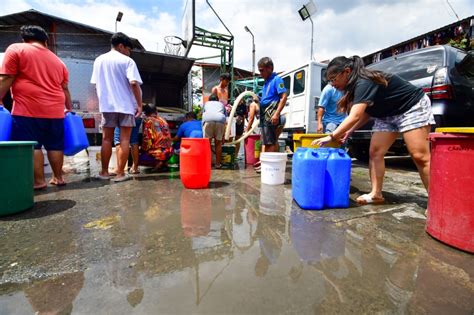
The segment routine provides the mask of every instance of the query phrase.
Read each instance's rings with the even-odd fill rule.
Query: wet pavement
[[[67,186],[63,188],[52,187],[36,194],[34,208],[19,215],[0,218],[0,314],[297,314],[372,313],[395,314],[474,314],[474,256],[449,247],[433,239],[424,232],[427,198],[414,167],[406,159],[388,161],[389,169],[385,185],[387,204],[380,206],[357,206],[352,202],[350,208],[322,211],[301,211],[291,198],[291,167],[289,162],[285,186],[261,186],[259,177],[249,168],[213,171],[210,188],[205,190],[187,190],[182,187],[178,173],[143,174],[130,181],[115,184],[90,178],[97,173],[97,157],[92,153],[90,160],[78,158],[68,164]],[[351,200],[369,189],[366,165],[355,163],[352,172]]]

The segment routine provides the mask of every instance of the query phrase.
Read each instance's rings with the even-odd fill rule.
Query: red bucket
[[[431,145],[431,159],[430,182],[426,231],[433,237],[452,246],[470,252],[474,254],[474,128],[453,129],[437,129],[437,131],[446,131],[446,133],[434,133],[430,135]]]
[[[246,164],[254,164],[259,161],[259,157],[256,156],[255,146],[257,141],[260,140],[260,135],[250,135],[244,140],[245,142],[245,156]]]

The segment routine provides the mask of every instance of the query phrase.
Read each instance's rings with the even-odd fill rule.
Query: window
[[[287,91],[288,96],[289,95],[291,90],[290,91],[291,77],[289,76],[287,76],[283,78],[284,85]]]
[[[321,91],[323,90],[328,83],[327,76],[326,78],[327,74],[327,68],[323,68],[322,70],[321,68]]]
[[[425,52],[409,54],[405,56],[396,57],[373,64],[368,67],[373,70],[377,70],[398,75],[404,79],[410,81],[433,76],[434,72],[440,67],[444,67],[444,50],[438,50],[440,49]]]
[[[294,74],[294,79],[293,94],[295,94],[295,95],[303,93],[305,89],[305,72],[306,71],[302,70],[297,72]]]

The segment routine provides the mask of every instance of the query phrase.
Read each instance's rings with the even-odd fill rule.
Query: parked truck
[[[292,142],[293,134],[302,133],[316,133],[317,129],[317,119],[316,114],[321,92],[327,83],[326,74],[327,65],[322,63],[312,61],[292,70],[280,74],[287,90],[288,96],[287,102],[282,112],[286,117],[286,123],[280,139],[284,140],[289,147],[293,148]]]
[[[184,119],[184,114],[192,109],[192,90],[190,86],[190,70],[194,62],[193,59],[157,53],[132,51],[131,57],[136,62],[142,78],[143,104],[155,104],[159,109],[160,115],[168,121],[171,131],[175,132]],[[101,145],[101,116],[95,88],[90,82],[94,60],[67,58],[61,58],[68,68],[70,79],[69,86],[73,102],[73,110],[81,116],[91,145]]]

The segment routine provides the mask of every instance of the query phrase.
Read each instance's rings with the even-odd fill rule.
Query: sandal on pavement
[[[134,170],[130,169],[128,173],[132,175],[136,175],[140,174],[140,170]]]
[[[377,197],[372,197],[368,194],[364,194],[364,195],[359,196],[356,200],[357,203],[361,205],[376,204],[381,204],[385,203],[385,199],[382,197],[383,198]]]
[[[96,178],[103,180],[110,180],[111,178],[109,174],[108,176],[99,174],[99,175],[96,176]]]
[[[123,182],[131,179],[131,177],[127,174],[123,175],[125,176],[120,177],[116,177],[112,179],[111,180],[111,181],[116,183],[121,182]]]
[[[65,181],[59,182],[54,181],[56,180],[51,179],[49,182],[49,184],[60,187],[62,186],[66,186],[66,182]]]

